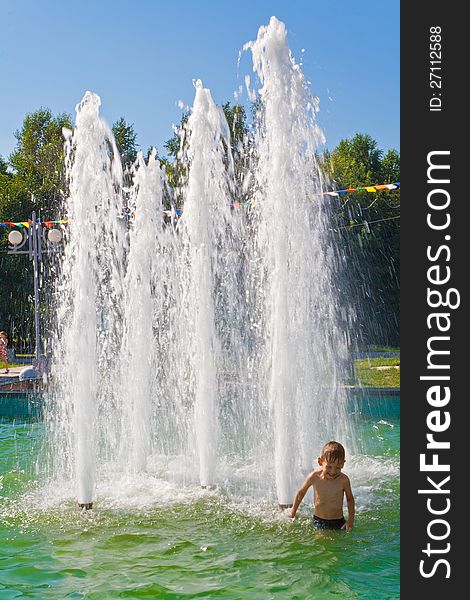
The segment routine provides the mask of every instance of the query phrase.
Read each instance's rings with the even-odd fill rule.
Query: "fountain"
[[[67,160],[70,190],[67,207],[70,224],[68,228],[62,275],[59,282],[57,296],[59,334],[55,346],[57,354],[65,368],[57,370],[55,377],[57,399],[49,415],[48,425],[51,429],[55,459],[62,475],[73,473],[77,483],[78,504],[88,509],[91,505],[95,486],[96,456],[101,440],[98,416],[110,413],[107,405],[117,365],[110,358],[118,355],[120,335],[123,260],[124,256],[124,229],[120,221],[122,173],[121,165],[111,129],[98,117],[100,98],[88,91],[77,108],[76,128],[73,136],[67,135]]]
[[[161,291],[160,281],[155,286],[155,280],[161,276],[156,259],[163,261],[164,236],[162,219],[164,175],[153,151],[146,164],[140,152],[136,161],[133,184],[130,193],[130,206],[135,216],[129,236],[129,251],[127,263],[127,271],[124,278],[124,306],[122,356],[121,365],[122,431],[121,436],[124,441],[122,461],[129,464],[131,471],[138,472],[146,469],[148,455],[151,449],[152,427],[152,379],[154,375],[155,356],[153,338],[154,305],[159,303],[152,290]]]
[[[185,311],[187,320],[188,344],[192,385],[188,392],[194,399],[194,426],[195,440],[199,462],[199,475],[201,486],[206,487],[214,483],[215,464],[217,452],[218,424],[217,418],[218,368],[221,364],[220,340],[216,328],[216,294],[222,294],[227,282],[224,277],[227,257],[227,231],[230,227],[231,217],[230,178],[233,170],[230,160],[230,135],[223,111],[215,105],[209,90],[203,88],[202,82],[197,81],[193,109],[187,124],[188,143],[187,160],[189,172],[185,195],[184,213],[181,220],[182,260],[187,269],[184,283],[186,294]]]
[[[262,85],[259,91],[262,113],[256,137],[257,163],[254,202],[260,217],[255,244],[265,278],[261,291],[264,304],[264,324],[266,339],[263,362],[266,394],[269,399],[273,422],[273,446],[277,495],[280,504],[288,504],[304,471],[310,470],[315,450],[327,438],[345,439],[340,425],[347,422],[341,387],[340,358],[347,352],[335,312],[338,308],[333,279],[335,268],[332,242],[328,235],[328,208],[322,196],[323,182],[314,153],[324,138],[315,121],[318,102],[309,92],[306,81],[288,49],[285,25],[273,17],[267,27],[260,28],[256,41],[245,45],[253,54],[253,67]]]
[[[348,353],[347,336],[341,325],[336,288],[339,265],[329,230],[329,210],[315,153],[323,139],[314,119],[319,106],[289,50],[285,26],[274,17],[245,48],[252,53],[254,71],[260,83],[256,131],[250,144],[249,169],[244,182],[236,181],[229,129],[224,114],[199,80],[195,84],[195,98],[183,139],[181,159],[186,175],[183,215],[177,224],[162,224],[164,174],[154,152],[145,160],[140,154],[133,168],[131,188],[124,189],[121,164],[112,133],[99,114],[100,99],[89,91],[77,108],[76,130],[66,141],[70,193],[66,206],[69,220],[67,244],[56,296],[59,330],[56,343],[55,386],[50,395],[46,421],[49,432],[51,477],[73,482],[79,504],[87,509],[103,492],[103,481],[116,490],[126,478],[149,478],[161,486],[223,486],[237,494],[275,496],[280,506],[290,504],[296,487],[324,442],[335,437],[351,445],[342,386],[342,368]],[[238,209],[239,185],[251,194],[251,208]]]

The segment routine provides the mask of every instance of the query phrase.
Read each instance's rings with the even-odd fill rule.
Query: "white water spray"
[[[194,105],[187,124],[188,143],[187,154],[189,173],[185,197],[184,214],[181,222],[183,243],[183,263],[187,265],[187,278],[186,311],[188,323],[189,345],[194,401],[194,432],[199,465],[200,482],[203,487],[214,484],[218,437],[217,399],[218,395],[218,370],[221,365],[220,341],[216,331],[215,295],[220,292],[216,287],[224,284],[219,268],[225,249],[226,232],[231,219],[230,208],[231,200],[228,187],[227,161],[231,162],[230,149],[230,137],[226,120],[222,110],[214,104],[209,90],[204,89],[201,82],[197,80]]]
[[[73,137],[69,137],[67,144],[67,159],[70,195],[67,201],[68,225],[65,252],[59,289],[58,320],[60,331],[56,349],[55,386],[49,423],[58,446],[54,449],[62,455],[56,458],[64,474],[74,473],[79,504],[91,504],[96,481],[97,455],[102,444],[102,430],[110,411],[116,357],[119,351],[121,316],[119,310],[121,294],[122,268],[124,243],[123,232],[119,219],[122,209],[122,172],[120,160],[111,130],[99,116],[100,98],[88,91],[77,108],[76,128]]]
[[[154,427],[154,409],[152,399],[155,362],[153,321],[156,302],[155,289],[161,290],[161,281],[157,281],[154,287],[155,269],[155,259],[165,260],[162,250],[163,242],[162,200],[164,175],[153,150],[146,164],[140,152],[137,159],[130,201],[131,223],[127,272],[124,281],[124,312],[122,358],[121,366],[122,392],[122,444],[125,455],[122,460],[129,463],[132,471],[139,472],[146,470],[148,456],[150,452]]]
[[[344,398],[339,388],[339,357],[345,353],[345,345],[338,329],[336,313],[338,305],[333,283],[334,264],[331,243],[328,239],[328,215],[323,204],[321,174],[315,159],[315,151],[324,139],[314,120],[318,102],[311,94],[299,67],[289,52],[285,25],[272,16],[269,26],[260,28],[256,41],[247,45],[253,55],[253,68],[261,81],[259,122],[256,149],[257,157],[255,207],[259,214],[256,244],[266,278],[260,299],[266,308],[264,313],[267,343],[264,349],[265,386],[272,412],[275,474],[278,499],[281,504],[290,503],[303,471],[311,468],[314,450],[339,433],[341,423],[345,422]]]
[[[340,326],[336,277],[337,263],[329,229],[329,214],[315,152],[323,139],[315,121],[318,105],[290,53],[284,25],[272,17],[269,25],[260,29],[257,40],[246,46],[253,54],[253,68],[261,84],[256,134],[251,138],[241,171],[247,169],[243,191],[235,186],[230,134],[225,117],[201,82],[196,82],[195,101],[185,129],[180,165],[186,181],[181,191],[185,212],[177,225],[163,222],[164,177],[154,154],[146,161],[140,155],[134,168],[131,188],[124,191],[121,163],[111,131],[99,116],[99,98],[88,92],[78,108],[76,129],[68,144],[68,169],[70,185],[68,236],[58,294],[59,333],[54,390],[46,418],[51,437],[53,477],[76,479],[80,504],[90,504],[96,491],[132,489],[133,481],[150,488],[199,484],[205,487],[223,482],[224,486],[260,497],[276,495],[280,505],[292,502],[294,491],[325,441],[336,438],[350,446],[341,371],[348,352],[345,333]],[[238,201],[242,194],[251,194],[251,207],[241,209]],[[121,215],[128,204],[136,217],[127,222]]]

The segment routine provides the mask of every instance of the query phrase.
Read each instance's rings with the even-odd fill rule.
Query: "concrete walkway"
[[[13,367],[10,367],[8,375],[5,372],[5,368],[0,368],[0,390],[4,386],[15,383],[19,381],[19,375],[22,370],[26,368],[30,368],[33,366],[29,364],[26,364],[17,366]]]
[[[23,365],[16,366],[14,367],[10,367],[9,372],[8,374],[5,374],[5,369],[4,367],[0,368],[0,378],[18,377],[20,372],[25,368],[28,367],[32,367],[32,365],[25,364]]]

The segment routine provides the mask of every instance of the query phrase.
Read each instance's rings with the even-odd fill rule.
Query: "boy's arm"
[[[315,472],[311,472],[307,477],[300,488],[298,490],[295,496],[292,508],[288,513],[291,518],[295,518],[297,510],[309,488],[313,485],[315,476]]]
[[[347,522],[343,525],[342,529],[350,530],[354,527],[355,509],[355,501],[354,497],[352,493],[350,481],[348,477],[346,476],[345,486],[344,489],[346,497],[347,502],[348,514],[348,518]]]

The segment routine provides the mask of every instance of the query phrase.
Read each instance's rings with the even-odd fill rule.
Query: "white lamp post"
[[[39,287],[39,262],[42,258],[43,253],[59,252],[59,245],[62,240],[62,232],[58,229],[53,229],[47,230],[43,228],[40,219],[35,218],[37,213],[33,212],[29,227],[22,230],[12,230],[8,236],[9,243],[8,254],[16,255],[23,254],[29,254],[29,258],[33,261],[34,285],[35,317],[35,328],[36,336],[35,353],[36,361],[39,362],[41,353],[40,320],[39,296],[40,292]]]

